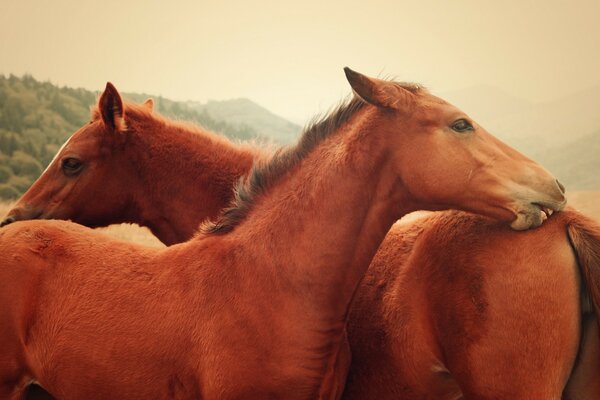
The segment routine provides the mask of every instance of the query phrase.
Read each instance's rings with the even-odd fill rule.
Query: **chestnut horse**
[[[514,232],[487,218],[459,212],[434,213],[412,222],[395,224],[378,251],[354,298],[349,317],[348,334],[352,352],[352,359],[344,399],[560,399],[564,390],[565,399],[600,399],[600,364],[597,321],[586,300],[586,290],[580,291],[580,275],[584,277],[596,305],[600,296],[600,225],[573,210],[566,210],[552,217],[541,228],[525,232]],[[581,322],[588,332],[581,341]],[[580,360],[572,374],[579,351]]]
[[[190,241],[163,249],[152,249],[118,241],[65,221],[18,221],[0,230],[0,313],[0,397],[18,399],[27,383],[34,379],[59,399],[122,398],[338,398],[341,394],[350,356],[345,343],[345,323],[352,295],[386,233],[396,219],[413,210],[455,208],[476,212],[510,223],[515,230],[539,226],[544,220],[542,209],[561,210],[565,199],[555,180],[547,171],[498,141],[454,107],[417,86],[377,80],[346,69],[347,77],[357,97],[305,131],[299,143],[255,167],[245,183],[237,187],[235,203]],[[101,108],[102,121],[94,121],[117,134],[125,129],[119,107]]]
[[[109,83],[99,101],[98,108],[93,110],[91,122],[73,134],[67,141],[44,172],[11,210],[0,226],[17,220],[38,219],[68,219],[87,226],[95,227],[124,222],[136,223],[149,228],[166,245],[182,242],[191,238],[201,222],[208,217],[215,217],[232,199],[234,185],[241,176],[248,173],[255,159],[262,157],[262,153],[247,145],[234,145],[226,139],[189,124],[170,121],[152,113],[153,102],[150,98],[142,105],[124,103],[114,86]],[[116,109],[116,122],[103,123],[98,112],[102,109]],[[122,128],[118,129],[106,124],[117,124]]]
[[[142,105],[124,103],[115,87],[109,83],[99,100],[98,106],[92,110],[91,122],[70,137],[41,176],[19,200],[0,225],[6,225],[17,220],[38,219],[67,219],[92,227],[124,222],[135,223],[147,227],[165,244],[179,243],[191,238],[203,220],[214,217],[233,199],[233,187],[241,175],[248,173],[255,159],[264,157],[263,152],[248,145],[234,145],[225,138],[190,124],[171,121],[153,113],[153,102],[150,98]],[[126,132],[107,129],[101,121],[99,109],[116,108],[127,128]],[[50,398],[33,384],[27,394],[27,400]]]

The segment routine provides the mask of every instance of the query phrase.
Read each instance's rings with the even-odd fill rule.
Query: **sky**
[[[307,121],[314,113],[324,111],[351,92],[342,71],[345,65],[371,76],[395,77],[400,80],[419,82],[440,93],[481,85],[494,86],[520,98],[534,102],[550,101],[600,83],[600,0],[544,1],[519,0],[491,1],[484,0],[420,1],[391,0],[347,1],[240,1],[220,0],[202,1],[107,0],[101,1],[69,0],[0,0],[0,74],[26,74],[58,84],[100,91],[109,80],[121,91],[150,93],[174,99],[203,101],[247,97],[280,115],[298,122]]]

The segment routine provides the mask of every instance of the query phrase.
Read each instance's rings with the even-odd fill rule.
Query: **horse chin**
[[[517,212],[516,217],[510,225],[513,230],[519,231],[536,228],[542,225],[544,221],[546,221],[553,211],[548,209],[543,209],[538,206],[534,204],[530,204],[529,206],[524,209]]]

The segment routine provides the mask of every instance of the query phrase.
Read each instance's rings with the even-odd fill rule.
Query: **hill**
[[[0,75],[0,199],[14,199],[21,195],[40,174],[67,138],[90,119],[90,106],[95,105],[99,93],[79,88],[59,87],[49,82],[41,82],[28,75],[21,77]],[[278,143],[288,143],[293,136],[292,131],[299,132],[299,127],[288,122],[248,100],[227,102],[217,102],[209,107],[192,106],[184,102],[173,101],[162,97],[135,93],[123,93],[124,99],[140,103],[149,97],[153,97],[157,111],[170,118],[189,121],[200,125],[212,131],[221,133],[236,140],[245,140],[257,138]],[[282,135],[276,134],[280,127]]]
[[[301,127],[283,118],[278,116],[261,106],[248,99],[242,98],[223,101],[210,101],[205,104],[194,102],[188,102],[187,104],[199,112],[205,112],[215,118],[226,121],[231,124],[246,126],[270,138],[276,142],[285,143],[291,143],[297,138],[301,131]]]

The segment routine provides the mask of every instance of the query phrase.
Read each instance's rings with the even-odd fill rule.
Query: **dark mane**
[[[234,198],[230,206],[224,210],[216,220],[203,223],[200,228],[201,232],[209,234],[223,234],[232,230],[248,213],[252,208],[255,199],[267,191],[270,187],[308,155],[317,145],[347,122],[355,113],[368,104],[358,97],[354,97],[349,100],[344,101],[333,110],[322,117],[316,117],[305,129],[301,137],[296,145],[279,149],[272,157],[265,162],[255,163],[247,179],[240,178],[234,189]]]

